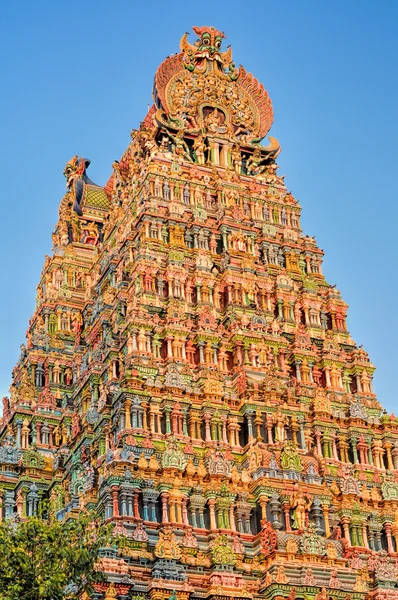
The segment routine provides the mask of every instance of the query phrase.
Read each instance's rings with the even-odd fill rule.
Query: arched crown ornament
[[[184,132],[193,136],[200,134],[230,138],[233,142],[241,144],[257,144],[267,135],[273,121],[273,111],[271,101],[262,84],[241,66],[237,70],[232,60],[232,52],[229,46],[226,52],[221,52],[222,41],[226,35],[212,27],[192,27],[199,38],[193,45],[188,42],[188,33],[184,34],[180,43],[181,52],[166,59],[157,70],[154,84],[155,120],[159,126]],[[278,142],[270,137],[271,143],[265,150],[275,156],[280,150]]]

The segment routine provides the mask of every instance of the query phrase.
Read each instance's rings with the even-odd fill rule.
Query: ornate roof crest
[[[187,41],[188,33],[185,33],[180,42],[180,48],[184,55],[184,66],[190,71],[205,72],[208,67],[208,62],[214,61],[213,68],[218,69],[223,73],[229,70],[228,76],[232,79],[237,78],[238,74],[234,67],[232,60],[232,51],[229,45],[226,52],[221,52],[222,39],[225,39],[225,34],[212,27],[205,26],[201,27],[194,26],[192,29],[199,37],[193,46]]]
[[[242,67],[235,69],[230,48],[225,52],[221,52],[221,44],[224,34],[212,27],[193,27],[195,32],[201,37],[194,46],[188,43],[186,33],[180,43],[182,53],[167,58],[156,71],[154,87],[154,97],[156,108],[155,118],[159,126],[180,130],[194,134],[205,133],[230,137],[239,143],[251,144],[257,143],[269,132],[273,119],[272,104],[263,86],[249,73]],[[276,140],[271,139],[271,144],[266,150],[276,156],[280,149]]]

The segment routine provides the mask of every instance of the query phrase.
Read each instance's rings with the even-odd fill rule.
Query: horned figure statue
[[[86,170],[90,164],[90,160],[75,155],[66,165],[64,171],[64,175],[67,181],[67,190],[72,192],[74,197],[73,200],[73,210],[80,216],[82,216],[81,202],[83,195],[85,184],[96,185],[86,176]]]

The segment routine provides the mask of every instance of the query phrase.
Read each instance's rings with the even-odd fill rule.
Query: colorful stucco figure
[[[219,68],[223,72],[228,72],[233,79],[234,73],[234,65],[232,61],[232,52],[230,46],[226,52],[221,52],[222,41],[225,37],[224,33],[219,31],[212,27],[198,27],[194,26],[193,30],[199,37],[194,46],[188,42],[188,33],[184,34],[180,43],[180,48],[184,55],[185,65],[188,70],[192,71],[196,70],[198,71],[206,67],[208,61],[214,61],[213,68]]]
[[[73,197],[73,210],[81,217],[83,213],[81,207],[81,203],[85,185],[90,184],[95,185],[87,176],[86,172],[91,160],[76,156],[75,156],[65,164],[64,173],[67,184],[67,188],[71,193]]]
[[[346,327],[347,305],[323,274],[323,253],[313,237],[303,234],[300,223],[301,208],[278,172],[279,142],[268,135],[274,115],[267,92],[254,76],[233,66],[231,50],[222,51],[223,34],[212,27],[194,27],[199,40],[192,46],[184,35],[180,53],[167,58],[155,73],[154,102],[123,155],[112,164],[112,175],[104,187],[93,184],[85,173],[90,161],[76,156],[65,167],[68,190],[62,200],[53,236],[53,253],[46,257],[37,288],[36,307],[14,372],[10,398],[4,398],[0,435],[0,512],[3,519],[24,518],[48,508],[55,519],[70,519],[80,510],[95,509],[102,519],[114,527],[115,543],[102,551],[98,567],[105,575],[90,597],[147,600],[330,600],[398,600],[398,421],[383,411],[371,386],[375,368],[364,349],[356,344]]]

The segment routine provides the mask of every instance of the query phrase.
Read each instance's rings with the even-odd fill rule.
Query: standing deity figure
[[[263,341],[262,341],[260,346],[259,348],[258,359],[259,366],[266,366],[267,364],[267,347]]]
[[[304,494],[302,490],[298,490],[293,493],[290,499],[290,506],[294,508],[293,519],[293,528],[299,530],[304,530],[306,523],[306,511],[311,507],[312,501],[309,497]]]
[[[66,385],[71,385],[73,377],[73,373],[71,368],[69,367],[65,368],[64,377]]]
[[[234,144],[231,151],[231,161],[234,169],[236,173],[240,174],[241,172],[242,162],[242,158],[239,146],[238,144]]]
[[[71,224],[73,240],[75,242],[80,242],[81,234],[81,222],[77,214],[73,214],[71,218]]]
[[[204,136],[200,133],[195,139],[193,144],[193,148],[195,152],[198,164],[200,165],[204,165],[205,163],[205,154],[206,146]]]
[[[286,417],[282,412],[280,406],[279,406],[274,416],[275,430],[275,441],[278,442],[283,442],[285,438],[285,431]]]
[[[77,335],[79,334],[82,328],[83,323],[83,319],[81,314],[80,311],[72,314],[72,329],[74,334]]]

